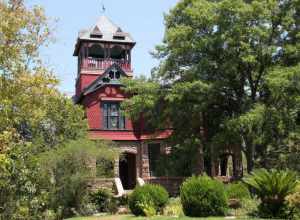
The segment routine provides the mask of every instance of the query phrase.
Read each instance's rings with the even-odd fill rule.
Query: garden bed
[[[176,219],[181,220],[202,220],[200,219],[207,220],[222,220],[227,219],[229,218],[219,217],[200,218],[199,218],[177,217],[179,218],[160,216],[150,218],[144,217],[137,217],[126,215],[114,215],[112,216],[91,217],[81,217],[69,219],[67,220],[149,220],[147,219],[156,220],[172,220]],[[259,219],[251,218],[234,218],[237,220],[247,219],[248,220],[257,220]]]

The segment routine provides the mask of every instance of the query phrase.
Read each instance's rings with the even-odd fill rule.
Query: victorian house
[[[112,184],[116,185],[119,191],[132,189],[138,184],[143,184],[144,182],[157,183],[164,185],[170,192],[174,192],[178,191],[179,185],[183,179],[179,177],[159,177],[156,175],[157,165],[160,155],[168,153],[165,141],[172,133],[168,130],[150,133],[145,129],[145,124],[142,120],[133,123],[130,119],[124,117],[120,110],[120,106],[121,102],[131,97],[124,93],[120,79],[124,77],[131,79],[134,75],[131,59],[132,51],[136,43],[129,33],[124,32],[121,28],[113,23],[110,19],[102,15],[91,29],[80,31],[75,47],[74,54],[78,59],[78,70],[76,82],[76,87],[75,102],[83,106],[85,110],[89,128],[89,137],[92,139],[102,139],[114,141],[120,149],[122,156],[114,164],[114,173],[115,177]],[[239,149],[232,152],[228,151],[222,153],[219,158],[214,158],[213,165],[210,172],[212,176],[228,176],[227,166],[229,154],[233,156],[233,175],[241,173],[241,153]]]
[[[130,34],[125,32],[105,16],[101,16],[97,22],[91,29],[80,31],[75,47],[74,54],[78,59],[78,73],[76,81],[76,87],[75,102],[84,106],[89,127],[89,137],[92,139],[102,139],[111,140],[117,143],[123,155],[114,165],[115,181],[125,190],[134,188],[137,183],[152,182],[166,184],[171,181],[169,178],[159,177],[155,177],[155,163],[158,159],[159,155],[166,153],[166,148],[163,141],[170,135],[170,131],[164,131],[153,134],[145,132],[143,121],[134,123],[129,119],[124,117],[120,110],[120,106],[121,102],[130,97],[122,91],[120,80],[123,77],[131,78],[134,74],[131,59],[132,50],[136,43],[133,39]]]

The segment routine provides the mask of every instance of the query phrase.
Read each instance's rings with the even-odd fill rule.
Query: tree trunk
[[[196,162],[195,167],[194,174],[199,175],[203,175],[205,171],[204,158],[204,144],[206,143],[207,137],[207,129],[205,118],[205,116],[203,112],[200,112],[199,119],[200,119],[200,123],[199,132],[200,142],[198,145],[196,155]]]
[[[255,151],[253,142],[252,142],[251,138],[245,138],[246,151],[245,154],[246,152],[247,164],[247,172],[250,173],[253,171],[254,165],[254,155]]]
[[[196,174],[194,175],[203,175],[204,173],[204,148],[202,142],[198,145],[197,152],[196,161],[194,173]]]

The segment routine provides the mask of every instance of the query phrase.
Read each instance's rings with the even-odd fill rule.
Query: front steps
[[[123,197],[121,196],[126,195],[130,194],[133,190],[124,190],[124,188],[122,184],[121,179],[117,177],[118,178],[114,178],[114,185],[116,189],[116,197]],[[143,186],[145,183],[143,179],[139,177],[138,177],[136,182],[137,182],[138,187],[139,186]]]

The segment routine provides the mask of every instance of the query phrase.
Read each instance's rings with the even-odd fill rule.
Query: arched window
[[[104,58],[104,49],[100,46],[101,45],[96,44],[92,45],[89,49],[89,57],[96,58]]]
[[[112,60],[113,59],[125,59],[126,55],[125,52],[126,51],[121,48],[123,47],[118,46],[114,46],[111,50],[110,52]]]

